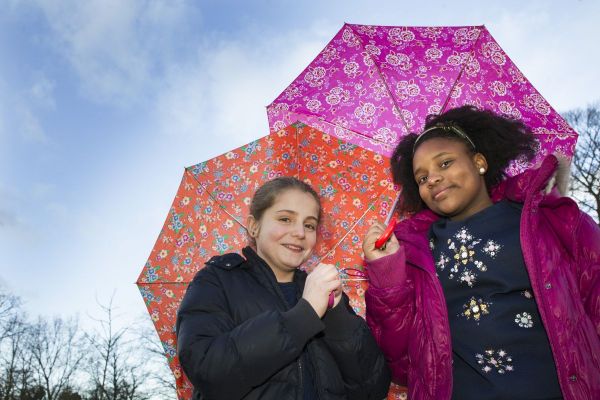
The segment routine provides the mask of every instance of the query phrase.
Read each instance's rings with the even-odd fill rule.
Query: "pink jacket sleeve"
[[[597,334],[600,336],[600,228],[589,215],[582,213],[581,219],[578,228],[575,233],[574,243],[576,244],[576,260],[579,267],[578,282],[581,296],[586,312],[590,317],[596,329]]]
[[[414,294],[414,287],[411,279],[407,275],[404,250],[402,247],[395,253],[367,263],[370,285],[365,295],[366,305],[366,320],[378,344],[384,353],[389,366],[392,372],[392,380],[406,386],[409,363],[408,350],[408,339],[413,320],[415,307]]]

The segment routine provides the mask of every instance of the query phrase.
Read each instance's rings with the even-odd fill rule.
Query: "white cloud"
[[[82,89],[86,96],[96,101],[125,107],[145,100],[148,93],[152,93],[156,76],[161,74],[162,63],[168,62],[169,51],[166,47],[180,30],[182,19],[189,17],[190,11],[185,2],[148,2],[140,0],[129,1],[111,0],[95,0],[82,2],[75,0],[37,0],[52,32],[51,43],[68,61],[79,77]]]
[[[318,23],[299,31],[295,31],[279,36],[260,37],[249,35],[233,40],[202,44],[197,51],[197,57],[186,65],[170,68],[165,86],[157,102],[156,114],[161,133],[171,140],[175,137],[184,137],[192,148],[206,147],[207,138],[216,139],[210,144],[218,151],[224,151],[268,134],[268,125],[265,107],[291,82],[320,51],[328,39],[339,27],[325,32]],[[197,158],[190,159],[191,163],[203,161]]]
[[[29,96],[38,104],[48,109],[54,109],[56,105],[53,92],[54,92],[55,83],[44,76],[41,76],[31,87],[29,91]]]
[[[549,9],[546,2],[524,3],[520,10],[504,10],[498,13],[497,18],[488,27],[509,56],[538,90],[557,111],[561,112],[587,104],[600,96],[600,83],[597,78],[595,70],[589,66],[600,64],[600,55],[591,49],[592,43],[591,38],[599,35],[595,17],[600,11],[600,6],[593,2],[577,2],[559,7],[555,5]],[[557,13],[562,13],[561,18],[557,18]]]
[[[31,188],[34,195],[45,199],[44,206],[47,220],[64,222],[44,232],[55,231],[57,239],[53,240],[43,268],[36,278],[54,288],[44,293],[27,292],[23,294],[37,313],[48,314],[59,304],[67,315],[76,310],[84,312],[95,309],[95,296],[106,298],[116,289],[118,294],[118,304],[131,315],[145,312],[143,302],[134,284],[155,242],[176,192],[185,166],[207,159],[267,133],[268,128],[265,108],[302,70],[318,53],[329,38],[340,27],[334,27],[332,32],[323,32],[316,24],[313,29],[308,28],[271,40],[263,40],[255,37],[219,43],[213,47],[206,47],[190,62],[171,67],[156,105],[156,117],[148,116],[148,125],[139,132],[129,132],[143,139],[123,158],[115,159],[110,168],[94,178],[94,185],[82,187],[80,193],[82,201],[67,208],[52,201],[59,189],[51,185],[38,183]],[[77,300],[68,304],[64,300],[65,293],[57,287],[68,287],[68,297]]]
[[[0,229],[4,228],[13,227],[17,224],[16,218],[11,212],[4,210],[0,209]]]
[[[4,159],[2,152],[6,151],[7,145],[8,144],[6,139],[8,136],[6,119],[6,115],[5,115],[7,108],[5,105],[5,99],[2,94],[6,93],[5,86],[0,76],[0,159]]]
[[[45,144],[49,141],[47,136],[36,114],[27,106],[21,106],[18,110],[19,129],[19,133],[25,140],[29,142]]]
[[[41,74],[37,80],[28,87],[21,89],[17,85],[5,83],[0,79],[0,115],[0,139],[2,143],[0,154],[19,141],[29,144],[45,145],[51,142],[43,124],[42,117],[43,113],[56,107],[53,94],[54,83]],[[6,153],[1,159],[8,160],[10,154]]]

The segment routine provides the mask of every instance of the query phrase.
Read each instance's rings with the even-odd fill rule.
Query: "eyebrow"
[[[277,210],[276,213],[290,213],[295,215],[299,214],[297,212],[292,210],[283,209],[281,210]],[[318,221],[318,218],[314,216],[308,216],[307,219],[313,219],[316,221]]]

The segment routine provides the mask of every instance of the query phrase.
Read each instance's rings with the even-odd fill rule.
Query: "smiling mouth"
[[[433,200],[439,200],[439,198],[448,193],[448,192],[452,187],[450,186],[448,187],[443,189],[438,192],[434,193],[433,198]]]
[[[283,246],[290,250],[294,252],[301,252],[304,250],[303,247],[295,245],[289,244],[283,244]]]

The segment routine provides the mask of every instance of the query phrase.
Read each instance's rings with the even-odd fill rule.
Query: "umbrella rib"
[[[478,27],[479,31],[478,35],[474,42],[470,52],[469,58],[463,63],[462,67],[447,96],[441,108],[440,114],[445,112],[447,106],[449,102],[453,92],[456,86],[459,82],[462,77],[468,63],[474,56],[474,52],[477,44],[482,35],[482,33],[485,28],[483,25]]]
[[[383,146],[390,147],[393,149],[393,145],[367,135],[342,126],[335,123],[327,120],[323,117],[315,114],[294,112],[295,116],[304,115],[309,117],[313,117],[319,119],[319,121],[327,124],[332,126],[341,128],[354,135],[376,143]],[[305,123],[299,119],[298,118],[297,122]],[[310,123],[306,125],[310,125]]]
[[[296,146],[296,178],[300,180],[300,147],[299,136],[299,132],[302,127],[300,126],[295,125]]]
[[[339,241],[334,244],[323,256],[317,259],[317,264],[319,263],[333,252],[345,239],[348,235],[366,215],[369,211],[374,209],[375,200],[373,200],[366,209],[365,211],[353,224],[345,233]],[[385,189],[378,193],[378,195],[374,198],[379,198]],[[392,212],[393,214],[393,207]]]
[[[355,34],[353,29],[351,28],[354,34],[357,38],[370,59],[371,59],[376,70],[387,91],[394,106],[398,111],[398,115],[405,127],[407,133],[410,133],[410,128],[402,115],[401,110],[387,83],[386,78],[385,80],[383,74],[377,62],[366,49],[362,40],[357,34]],[[351,27],[354,25],[349,25],[347,26]]]
[[[219,206],[219,208],[245,229],[247,230],[246,226],[227,210],[225,206],[218,201],[210,191],[206,190],[206,188],[199,181],[194,174],[190,173],[187,167],[186,169],[186,173],[189,173],[202,189],[209,197],[209,198]],[[217,190],[216,187],[215,190]]]

